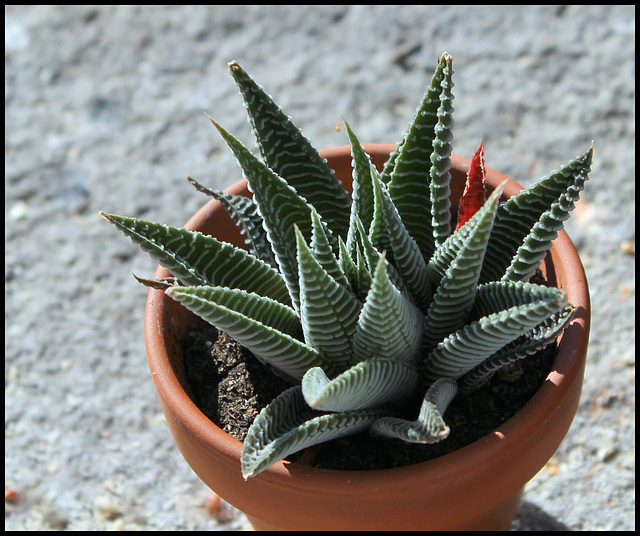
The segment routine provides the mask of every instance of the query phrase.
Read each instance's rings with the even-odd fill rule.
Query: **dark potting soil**
[[[468,395],[459,393],[446,411],[444,418],[451,431],[447,439],[432,445],[411,444],[399,440],[374,437],[365,432],[319,444],[289,456],[287,460],[328,469],[353,470],[365,470],[389,468],[418,463],[450,453],[469,444],[494,430],[518,411],[537,391],[550,371],[557,350],[554,343],[543,351],[519,361],[497,372],[485,386]],[[187,378],[196,405],[217,425],[236,439],[243,441],[252,422],[259,412],[291,384],[272,373],[247,350],[227,335],[205,322],[192,327],[182,342]],[[416,419],[421,400],[416,400],[406,418]]]

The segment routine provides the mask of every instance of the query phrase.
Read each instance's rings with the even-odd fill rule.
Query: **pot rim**
[[[412,479],[423,479],[426,470],[436,482],[477,467],[479,455],[484,460],[499,458],[506,455],[512,443],[525,440],[533,426],[543,426],[553,416],[544,408],[553,407],[557,410],[571,388],[571,383],[582,380],[581,369],[584,365],[590,322],[590,307],[588,285],[578,254],[565,231],[560,231],[551,250],[553,262],[579,269],[580,277],[557,282],[571,296],[570,301],[576,308],[576,315],[561,337],[552,370],[536,394],[513,416],[495,430],[461,449],[434,459],[407,466],[364,471],[332,470],[305,466],[292,462],[280,461],[251,479],[286,482],[287,487],[311,488],[323,493],[329,486],[335,494],[353,492],[353,487],[361,485],[385,487],[391,495],[394,486],[410,487]],[[182,387],[176,374],[169,362],[166,348],[152,340],[151,335],[162,331],[158,319],[165,300],[171,300],[162,291],[150,289],[145,316],[145,338],[149,363],[157,393],[175,413],[176,418],[203,440],[221,450],[231,463],[239,463],[242,443],[224,432],[204,415]],[[188,221],[184,228],[192,229],[201,225],[213,210],[219,208],[220,202],[212,199]],[[350,146],[344,145],[321,150],[320,154],[326,159],[350,154]],[[522,189],[520,185],[492,168],[487,168],[487,172],[510,181],[504,193],[510,195]],[[388,153],[396,148],[394,144],[363,144],[369,154],[379,151]],[[467,171],[470,159],[451,154],[452,167]],[[243,178],[225,190],[237,194],[245,189],[247,181]],[[166,277],[169,271],[159,265],[154,277]],[[562,258],[557,252],[562,248]]]

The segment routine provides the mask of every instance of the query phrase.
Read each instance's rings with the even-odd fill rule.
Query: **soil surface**
[[[536,392],[550,371],[555,355],[555,345],[500,370],[484,386],[470,394],[458,393],[443,417],[451,430],[448,438],[433,445],[419,445],[393,439],[374,438],[367,431],[313,446],[287,457],[287,460],[327,469],[354,470],[384,469],[417,463],[450,453],[488,434],[516,413]],[[247,350],[223,332],[205,322],[191,328],[183,341],[186,374],[196,405],[217,425],[236,439],[243,441],[250,426],[260,410],[291,385],[268,370]],[[400,416],[415,420],[422,400],[416,399],[402,410]]]

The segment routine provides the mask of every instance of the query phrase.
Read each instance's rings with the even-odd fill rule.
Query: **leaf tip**
[[[217,122],[208,114],[205,112],[203,112],[205,115],[211,122],[215,127],[219,129],[221,128]]]
[[[177,285],[179,281],[174,277],[170,277],[159,279],[149,279],[138,277],[136,274],[132,273],[132,275],[137,282],[149,288],[160,290],[166,290]]]
[[[446,52],[443,52],[441,56],[440,61],[450,63],[453,61],[453,56],[449,53],[445,51]]]
[[[172,298],[177,300],[178,295],[181,293],[181,288],[178,286],[173,285],[166,287],[163,289],[166,295]]]
[[[486,170],[484,160],[484,147],[482,139],[480,144],[472,158],[469,167],[465,189],[459,203],[458,220],[456,231],[462,227],[482,206],[486,200]]]
[[[108,221],[113,223],[113,217],[114,215],[107,213],[103,211],[99,211],[98,214],[98,215],[102,217]]]
[[[122,228],[126,219],[125,217],[114,214],[107,213],[103,211],[99,211],[99,215],[109,222],[117,227]]]

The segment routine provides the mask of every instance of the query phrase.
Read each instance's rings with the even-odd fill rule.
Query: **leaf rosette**
[[[486,190],[483,144],[474,155],[457,217],[450,205],[450,162],[453,118],[453,58],[445,52],[405,134],[380,171],[372,163],[348,122],[344,121],[353,159],[353,192],[351,198],[307,138],[236,61],[228,65],[243,98],[261,156],[255,154],[212,119],[214,125],[235,156],[253,194],[252,199],[212,190],[191,179],[196,188],[220,200],[245,236],[248,251],[195,232],[128,217],[100,213],[171,272],[179,284],[157,283],[169,296],[244,345],[271,370],[290,380],[293,386],[265,407],[250,427],[243,446],[241,463],[244,478],[254,476],[278,461],[306,447],[368,429],[376,436],[427,444],[443,440],[449,432],[444,413],[457,393],[473,391],[498,369],[554,343],[574,313],[562,290],[529,282],[578,199],[590,172],[593,147],[505,202],[501,202],[502,184],[489,194]]]

